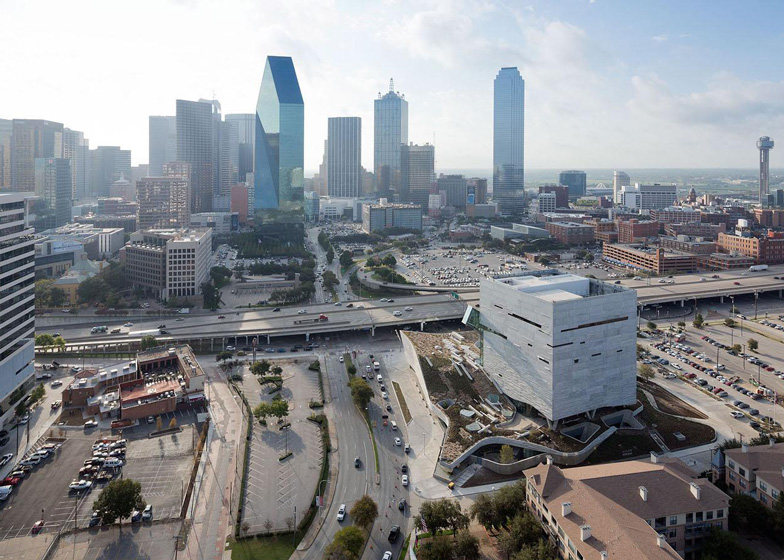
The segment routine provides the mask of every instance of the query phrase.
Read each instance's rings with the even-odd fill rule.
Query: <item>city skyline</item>
[[[0,39],[7,54],[0,68],[23,84],[39,84],[0,93],[3,118],[41,118],[55,121],[84,132],[93,145],[119,145],[133,149],[134,164],[147,161],[148,116],[174,114],[176,99],[220,98],[225,113],[252,113],[259,74],[267,54],[292,55],[302,83],[303,97],[313,100],[306,115],[305,170],[309,176],[320,162],[327,116],[356,115],[371,123],[372,101],[392,77],[411,102],[411,142],[437,144],[439,169],[491,168],[492,78],[500,67],[517,65],[528,84],[526,154],[527,168],[754,167],[756,155],[748,150],[748,139],[768,135],[774,138],[784,122],[784,78],[774,55],[784,44],[774,25],[784,8],[774,5],[755,11],[752,5],[716,4],[710,14],[689,5],[654,11],[641,7],[586,1],[553,6],[537,2],[519,8],[510,3],[439,2],[422,5],[311,7],[296,2],[281,9],[272,22],[264,10],[238,2],[215,8],[180,3],[142,4],[130,12],[104,5],[93,5],[90,18],[78,19],[74,11],[51,3],[51,16],[40,22],[39,9],[19,4],[4,5],[4,13],[18,23]],[[34,25],[53,41],[67,33],[78,44],[61,55],[68,64],[55,64],[43,79],[35,68],[52,54],[44,43],[34,48],[24,29]],[[123,85],[123,114],[109,112],[109,100],[116,95],[116,64],[99,64],[108,55],[133,63],[135,79]],[[206,30],[233,39],[213,43],[236,46],[236,36],[245,38],[242,49],[215,48],[205,53],[197,38]],[[363,133],[364,168],[372,169],[373,133],[368,125]],[[305,37],[294,34],[292,23],[306,16],[314,32]],[[170,52],[168,61],[201,60],[200,65],[182,64],[181,71],[161,62],[160,52]],[[113,45],[104,56],[90,46],[102,39]],[[87,64],[92,72],[78,78],[69,68]],[[635,49],[615,48],[619,37],[634,43]],[[146,41],[124,39],[139,28]],[[179,17],[184,24],[173,29],[166,22]],[[357,33],[337,33],[347,27]],[[780,167],[773,153],[772,168]],[[57,99],[46,94],[58,90]]]

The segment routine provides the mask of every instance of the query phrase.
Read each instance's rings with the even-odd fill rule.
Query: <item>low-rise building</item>
[[[696,237],[701,237],[707,240],[715,241],[719,233],[726,232],[726,227],[724,223],[716,224],[709,224],[697,222],[691,222],[687,223],[668,223],[664,224],[664,234],[675,238],[680,235],[684,235]]]
[[[744,444],[739,448],[728,449],[724,451],[725,459],[724,481],[729,492],[732,493],[748,495],[770,508],[784,491],[784,443],[774,443],[772,439],[770,444],[764,445],[750,446]]]
[[[485,203],[481,204],[472,204],[468,203],[466,207],[466,216],[473,218],[493,218],[497,213],[497,205],[493,203],[489,204]]]
[[[656,559],[696,559],[711,528],[727,529],[730,498],[706,479],[700,478],[679,460],[652,457],[651,461],[627,461],[591,466],[562,469],[548,462],[526,470],[527,504],[549,534],[562,558],[592,560],[612,558],[641,560]]]
[[[746,268],[752,266],[755,262],[753,258],[742,255],[734,255],[726,253],[713,253],[709,256],[708,267],[713,270],[726,270]]]
[[[684,235],[680,235],[676,237],[663,236],[659,238],[659,243],[662,248],[672,250],[701,255],[710,255],[718,250],[715,242],[705,240],[698,237],[692,237]]]
[[[655,274],[670,274],[694,272],[706,267],[708,257],[703,255],[696,255],[679,251],[667,250],[656,245],[634,244],[617,244],[603,244],[603,260],[611,265],[649,272]]]
[[[490,234],[493,239],[498,239],[504,241],[519,239],[527,239],[546,238],[550,236],[549,232],[545,229],[524,224],[512,224],[512,228],[500,226],[490,226]]]
[[[366,233],[370,233],[386,229],[395,228],[410,229],[420,231],[422,230],[422,209],[420,205],[408,204],[362,204],[362,219],[363,229]]]
[[[765,234],[761,235],[719,233],[717,242],[720,252],[743,255],[754,259],[755,264],[779,264],[784,263],[784,232],[769,231]]]
[[[617,227],[619,243],[634,243],[643,242],[658,236],[660,228],[659,221],[642,221],[635,219],[630,219],[626,221],[618,221]]]
[[[88,259],[86,254],[82,254],[80,259],[53,283],[52,287],[63,290],[65,294],[69,304],[74,305],[78,303],[78,289],[82,282],[98,274],[106,263],[103,261],[92,261]]]
[[[548,233],[562,243],[569,245],[576,245],[592,243],[594,240],[594,230],[592,226],[587,224],[571,222],[547,222],[545,226]]]
[[[239,212],[204,212],[192,214],[190,218],[191,227],[196,228],[211,228],[214,235],[227,235],[231,233],[239,231]]]

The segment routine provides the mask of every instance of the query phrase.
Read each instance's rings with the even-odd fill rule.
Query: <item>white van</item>
[[[393,431],[397,431],[397,426],[396,421],[392,420],[390,424]]]
[[[383,382],[383,378],[380,374],[376,376],[378,377],[376,378],[378,383],[382,383]]]

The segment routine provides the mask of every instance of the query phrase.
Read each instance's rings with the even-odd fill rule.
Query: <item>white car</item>
[[[0,459],[0,467],[4,466],[10,461],[13,456],[13,453],[8,453],[3,455]]]
[[[340,523],[341,522],[345,519],[346,511],[346,506],[345,504],[341,504],[337,513],[337,519]]]
[[[227,345],[225,348],[226,351],[233,351],[235,350],[235,346],[231,345]]]
[[[123,324],[123,327],[128,328],[132,327],[135,325],[131,322],[125,322],[127,323]]]
[[[401,482],[404,487],[409,485],[408,484],[409,480],[407,475],[403,474],[401,478]]]
[[[341,355],[339,358],[339,362],[342,363],[344,363],[344,357]]]
[[[106,467],[122,467],[123,465],[123,461],[115,457],[107,457],[104,463],[105,468]]]
[[[402,312],[398,310],[397,310],[393,312],[393,314],[394,316],[399,317],[402,315]]]
[[[744,417],[744,415],[742,412],[738,411],[732,411],[731,414],[733,418],[739,419]]]
[[[98,422],[96,420],[92,419],[93,420],[89,420],[84,423],[84,428],[91,428],[96,427],[98,426]]]
[[[63,384],[64,383],[60,380],[55,380],[51,382],[51,386],[52,388],[56,388],[62,386]]]
[[[382,398],[388,400],[388,393],[386,391],[382,391]]]
[[[299,309],[297,313],[301,315],[302,314],[304,314],[308,312],[304,309]]]
[[[142,520],[148,521],[152,520],[153,513],[152,510],[152,505],[148,504],[144,509],[142,513]]]
[[[409,307],[411,306],[407,307],[406,306],[405,311],[409,312],[412,311],[413,311],[413,307]]]
[[[390,551],[385,551],[382,557],[382,560],[391,560],[392,558],[392,552]]]
[[[92,482],[88,480],[76,480],[69,484],[69,490],[76,491],[82,491],[91,488]]]
[[[400,438],[396,437],[395,439],[394,437],[394,445],[397,446],[401,446],[402,444],[402,442]]]

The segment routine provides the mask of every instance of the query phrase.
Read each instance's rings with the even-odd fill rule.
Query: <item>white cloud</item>
[[[653,42],[661,43],[665,42],[668,40],[668,36],[665,34],[659,34],[661,35],[656,35],[652,37]]]

